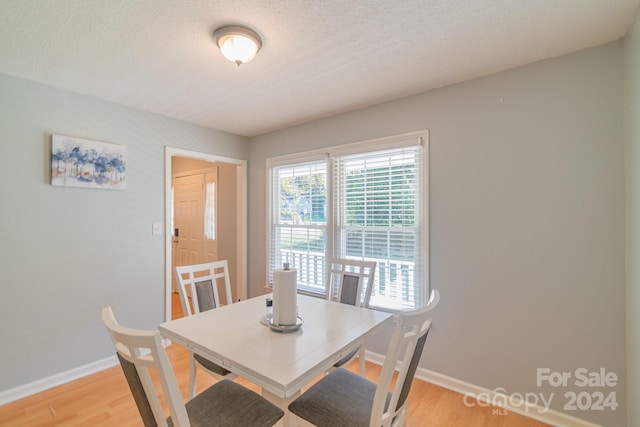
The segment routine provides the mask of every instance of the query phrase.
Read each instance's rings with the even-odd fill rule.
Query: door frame
[[[165,286],[165,321],[171,320],[172,305],[172,276],[171,271],[172,249],[171,215],[172,209],[171,189],[172,185],[172,157],[182,157],[220,163],[224,163],[236,165],[238,173],[236,175],[237,204],[236,208],[239,215],[236,232],[237,240],[237,255],[238,265],[236,274],[239,282],[236,286],[238,298],[242,300],[247,299],[247,202],[247,161],[218,155],[165,146],[165,189],[164,193],[165,205]]]

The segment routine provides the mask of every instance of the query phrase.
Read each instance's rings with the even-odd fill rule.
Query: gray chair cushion
[[[198,300],[199,311],[202,312],[216,308],[213,290],[212,286],[214,285],[210,279],[205,281],[197,282],[195,285],[196,292]],[[197,354],[194,355],[195,360],[208,370],[222,376],[229,374],[231,372],[216,364]]]
[[[429,330],[425,334],[419,338],[416,344],[404,382],[397,402],[396,409],[401,407],[405,402],[408,396],[416,370],[424,349]]]
[[[222,380],[204,391],[185,404],[189,419],[192,427],[230,427],[234,426],[239,427],[271,427],[284,415],[283,411],[254,392],[232,381]],[[173,423],[169,416],[167,420],[168,425],[172,427]]]
[[[131,391],[145,427],[158,427],[155,419],[148,399],[144,389],[135,365],[125,359],[118,353],[116,353]]]
[[[193,356],[195,360],[208,370],[222,376],[225,376],[231,372],[222,367],[195,353]]]
[[[338,369],[331,372],[290,404],[288,408],[293,413],[319,427],[368,427],[370,420],[373,403],[377,385],[362,377],[344,369]],[[392,395],[387,395],[387,406]]]
[[[358,295],[357,291],[358,289],[359,277],[346,274],[344,274],[342,279],[341,288],[342,286],[341,293],[340,302],[351,305],[357,305],[358,301]],[[334,364],[334,367],[340,367],[349,362],[358,352],[358,348],[344,357]]]
[[[198,302],[198,307],[200,312],[210,310],[216,308],[214,295],[213,290],[213,282],[210,280],[198,282],[195,285]]]
[[[346,274],[344,274],[342,279],[341,288],[341,293],[340,302],[351,305],[357,305],[359,297],[358,292],[359,277]]]

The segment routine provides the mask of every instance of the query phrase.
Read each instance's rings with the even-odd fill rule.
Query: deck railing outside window
[[[389,308],[398,310],[409,309],[416,305],[414,287],[403,287],[402,283],[412,283],[416,280],[413,275],[414,263],[401,261],[370,258],[366,258],[365,261],[373,261],[377,263],[376,271],[371,299],[371,306]],[[287,257],[281,257],[282,264],[288,262],[291,267],[298,270],[298,285],[300,289],[311,293],[324,294],[325,290],[324,282],[326,271],[326,259],[323,253],[312,253],[293,250],[287,253]]]

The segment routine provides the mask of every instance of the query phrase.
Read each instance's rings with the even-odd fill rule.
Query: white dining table
[[[285,411],[285,425],[290,425],[292,417],[287,408],[288,404],[301,394],[301,389],[332,366],[343,357],[358,347],[394,318],[392,314],[304,295],[297,295],[298,314],[302,321],[302,326],[294,332],[279,332],[260,322],[261,318],[267,313],[266,300],[269,294],[227,305],[191,316],[162,323],[158,327],[163,336],[218,364],[261,387],[263,395]]]

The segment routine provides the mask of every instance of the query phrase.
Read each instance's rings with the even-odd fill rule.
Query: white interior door
[[[174,203],[173,232],[174,253],[172,269],[173,287],[175,291],[175,266],[197,264],[217,260],[218,256],[216,235],[217,213],[217,168],[212,168],[205,171],[196,171],[188,173],[176,174],[173,178]]]
[[[174,238],[176,253],[175,261],[176,266],[203,263],[204,259],[204,181],[203,173],[176,177],[174,181]]]

